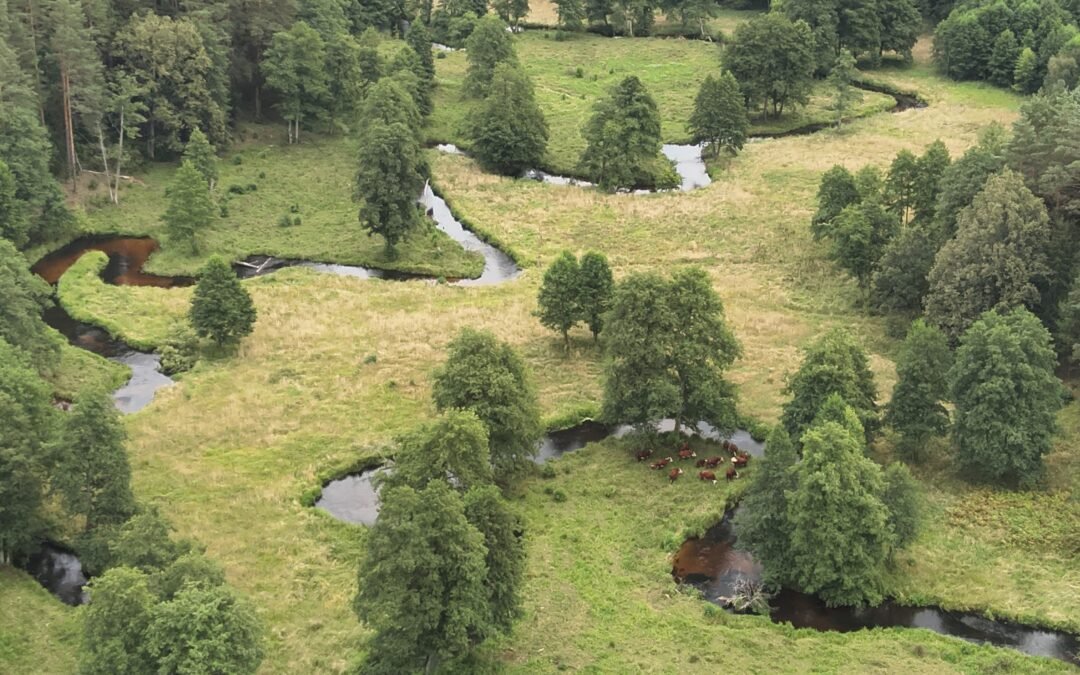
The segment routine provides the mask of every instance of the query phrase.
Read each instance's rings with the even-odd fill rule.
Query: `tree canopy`
[[[548,127],[542,111],[535,99],[531,82],[523,70],[509,63],[499,63],[496,67],[486,95],[478,110],[473,114],[469,134],[473,142],[472,150],[477,159],[485,166],[500,173],[516,176],[528,169],[537,167],[543,162],[548,140]]]
[[[949,395],[948,371],[952,364],[952,355],[945,334],[920,319],[913,323],[903,344],[896,366],[898,378],[885,414],[885,422],[900,435],[899,447],[908,456],[916,460],[921,458],[921,449],[932,436],[944,434],[948,430],[950,419],[944,404]]]
[[[649,163],[657,159],[662,146],[660,119],[657,105],[637,76],[628,76],[612,89],[609,95],[595,104],[592,115],[583,131],[587,144],[580,160],[580,167],[605,189],[629,188],[650,178]]]
[[[220,346],[237,343],[252,332],[257,314],[250,296],[240,283],[231,267],[221,257],[213,256],[202,269],[189,313],[191,323],[199,337],[209,338]]]
[[[688,129],[692,135],[692,143],[703,146],[715,156],[725,150],[733,154],[741,150],[746,140],[749,124],[744,102],[738,83],[730,72],[725,71],[718,77],[706,76],[695,99],[694,108],[688,123]]]
[[[793,22],[779,12],[771,12],[756,17],[738,26],[723,54],[723,63],[739,83],[748,107],[761,109],[764,116],[782,114],[786,107],[807,104],[815,70],[814,41],[810,27],[803,21]]]

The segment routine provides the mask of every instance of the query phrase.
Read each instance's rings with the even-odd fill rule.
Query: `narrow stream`
[[[19,567],[29,573],[47,590],[66,604],[73,606],[83,604],[87,601],[87,593],[83,590],[88,578],[83,574],[81,563],[75,553],[53,544],[46,542],[38,552],[19,562]]]
[[[887,601],[873,608],[828,607],[814,596],[784,588],[770,600],[770,618],[775,622],[822,631],[850,632],[867,628],[894,627],[923,628],[976,643],[1013,648],[1031,655],[1049,657],[1080,666],[1080,639],[1067,633],[989,619],[979,614],[949,611],[934,607],[910,607]],[[760,582],[763,570],[750,553],[738,548],[734,520],[737,509],[728,512],[720,522],[701,537],[687,539],[674,557],[672,574],[677,582],[689,584],[701,590],[706,599],[722,606],[728,605],[740,580]]]

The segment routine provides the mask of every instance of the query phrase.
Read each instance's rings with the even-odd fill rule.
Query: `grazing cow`
[[[696,452],[688,448],[678,450],[678,455],[680,460],[685,460],[690,459],[696,457]]]
[[[671,457],[667,457],[651,464],[650,467],[655,470],[659,470],[664,468],[673,461]]]
[[[730,481],[739,477],[738,471],[733,466],[728,468],[725,475],[726,479]]]
[[[731,459],[735,467],[745,467],[748,463],[750,458],[748,454],[743,453],[735,456]]]
[[[707,460],[703,459],[699,459],[695,464],[696,469],[697,468],[702,468],[706,466],[706,464]]]
[[[636,453],[636,458],[638,462],[644,461],[653,455],[653,451],[647,449],[645,450],[641,450]]]
[[[724,451],[730,451],[731,445],[730,441],[725,439],[722,443],[722,447]]]
[[[683,474],[683,468],[673,468],[669,473],[669,481],[673,484],[679,476]]]
[[[710,471],[702,471],[698,474],[700,480],[707,481],[711,481],[714,485],[717,481],[716,476],[714,472]]]
[[[735,443],[729,443],[726,449],[728,449],[732,456],[740,454],[740,450]]]
[[[716,468],[725,461],[723,457],[719,456],[715,456],[709,458],[705,460],[705,465],[709,468]]]

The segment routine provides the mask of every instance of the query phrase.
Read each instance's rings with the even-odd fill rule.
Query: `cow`
[[[678,451],[678,455],[680,460],[685,460],[697,457],[696,452],[687,447]]]
[[[722,447],[724,451],[726,451],[730,452],[731,446],[731,444],[729,440],[726,439],[722,441]]]
[[[711,481],[714,485],[717,481],[717,480],[714,472],[710,471],[701,471],[698,475],[702,481]]]
[[[644,461],[653,455],[653,451],[647,449],[638,451],[635,455],[638,462]]]
[[[699,459],[695,464],[696,469],[697,468],[702,468],[706,466],[706,464],[707,460],[703,459]]]
[[[659,470],[664,468],[673,461],[671,457],[667,457],[652,463],[650,467],[655,470]]]
[[[748,454],[743,453],[736,456],[732,458],[732,462],[735,467],[745,467],[748,463],[750,458]]]
[[[728,443],[726,448],[730,453],[733,456],[740,454],[740,450],[735,443]]]
[[[704,460],[705,464],[708,468],[716,468],[725,461],[723,457],[719,456],[715,456]]]
[[[670,483],[674,483],[679,476],[683,474],[683,468],[673,468],[668,474]]]
[[[736,479],[739,477],[738,472],[733,465],[726,470],[725,476],[728,481]]]

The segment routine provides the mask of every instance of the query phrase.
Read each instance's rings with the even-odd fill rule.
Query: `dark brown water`
[[[1048,657],[1079,665],[1080,639],[1067,633],[989,619],[974,613],[945,611],[934,607],[907,607],[888,601],[876,607],[853,608],[849,607],[830,608],[814,596],[784,588],[770,600],[772,620],[779,623],[789,623],[796,627],[825,631],[849,632],[869,628],[900,627],[923,628],[976,643],[1013,648],[1031,655]],[[674,557],[672,573],[677,582],[692,584],[710,601],[727,607],[738,579],[761,582],[762,568],[749,553],[738,549],[732,511],[702,537],[687,539]]]
[[[150,274],[143,271],[143,267],[150,255],[158,249],[158,243],[150,237],[134,237],[111,236],[107,237],[87,237],[76,240],[64,247],[46,256],[32,267],[32,271],[54,286],[67,270],[85,253],[91,251],[102,251],[108,255],[109,261],[101,277],[108,283],[118,285],[168,287],[190,285],[194,282],[190,277],[173,277]]]

